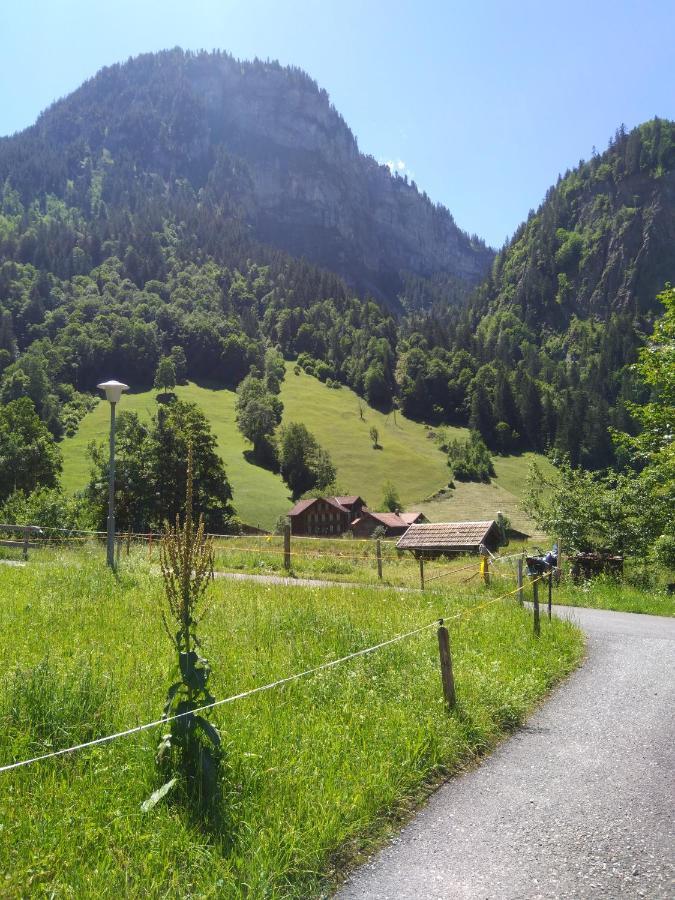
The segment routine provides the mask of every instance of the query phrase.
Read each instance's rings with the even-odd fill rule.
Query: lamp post
[[[116,405],[120,400],[122,392],[128,390],[128,385],[112,380],[97,385],[98,388],[104,391],[105,395],[111,406],[110,431],[109,444],[110,448],[109,465],[109,496],[107,526],[107,563],[113,570],[115,565],[114,548],[115,535],[114,492],[115,470],[115,413]]]

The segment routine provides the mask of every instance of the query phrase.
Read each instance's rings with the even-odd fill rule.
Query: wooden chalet
[[[500,530],[495,521],[445,523],[412,524],[396,544],[398,550],[410,550],[416,556],[432,557],[445,554],[462,553],[480,553],[481,544],[493,553],[502,543]]]
[[[351,529],[355,537],[362,538],[369,538],[377,528],[384,528],[385,537],[394,537],[403,535],[412,524],[419,524],[427,521],[426,517],[420,512],[403,512],[399,513],[391,512],[375,512],[364,509],[360,517],[353,521]]]
[[[288,513],[291,529],[291,534],[309,536],[339,536],[350,530],[352,522],[360,516],[365,507],[363,499],[357,496],[345,496],[341,497],[317,497],[299,501]]]

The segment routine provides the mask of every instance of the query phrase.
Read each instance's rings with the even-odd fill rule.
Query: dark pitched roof
[[[447,523],[412,524],[396,544],[398,549],[416,549],[420,548],[441,549],[446,548],[453,549],[476,548],[485,541],[491,529],[496,526],[495,521]]]
[[[290,516],[298,515],[306,510],[310,506],[315,503],[317,498],[310,498],[298,501],[295,505],[286,515]]]
[[[406,524],[411,525],[417,522],[424,514],[420,512],[400,512],[400,516]]]
[[[379,522],[388,527],[405,527],[407,524],[399,514],[390,512],[382,512],[364,511],[364,517],[367,515]]]
[[[349,513],[349,510],[339,502],[340,499],[344,499],[346,498],[316,497],[298,501],[294,507],[286,514],[289,516],[299,515],[319,500],[323,500],[330,505],[342,512]]]
[[[365,505],[365,501],[361,497],[357,495],[351,496],[338,496],[334,498],[337,502],[343,506],[348,507],[352,506],[358,501]]]

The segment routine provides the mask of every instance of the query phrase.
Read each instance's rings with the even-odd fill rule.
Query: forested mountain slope
[[[491,447],[506,451],[525,446],[535,449],[554,447],[570,454],[573,462],[599,468],[614,460],[608,426],[631,430],[624,401],[638,399],[629,367],[659,305],[656,296],[668,281],[675,281],[675,125],[657,118],[629,132],[620,127],[606,151],[564,175],[496,257],[489,276],[475,293],[462,316],[439,309],[408,324],[407,340],[399,342],[398,378],[404,410],[455,417],[468,414],[471,425],[480,431]],[[452,379],[439,378],[437,358],[451,349]]]
[[[433,203],[405,178],[393,177],[387,167],[360,153],[356,139],[323,90],[301,70],[267,62],[241,62],[222,52],[192,54],[177,49],[143,56],[107,68],[42,114],[32,128],[0,142],[0,183],[9,177],[24,203],[51,193],[75,207],[88,219],[103,220],[121,208],[133,213],[163,196],[177,212],[189,206],[207,206],[216,226],[235,218],[246,235],[318,263],[344,276],[352,286],[396,306],[404,272],[423,277],[443,273],[470,285],[478,282],[489,267],[493,254],[481,241],[463,234],[446,208]],[[212,235],[207,249],[218,257],[218,234]],[[97,248],[81,248],[99,262]]]

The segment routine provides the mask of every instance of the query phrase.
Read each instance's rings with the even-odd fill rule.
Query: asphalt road
[[[477,769],[444,784],[394,842],[356,872],[337,895],[342,900],[427,900],[441,898],[554,898],[675,897],[674,819],[675,723],[675,619],[560,607],[556,613],[579,623],[588,635],[588,658],[527,723]]]

